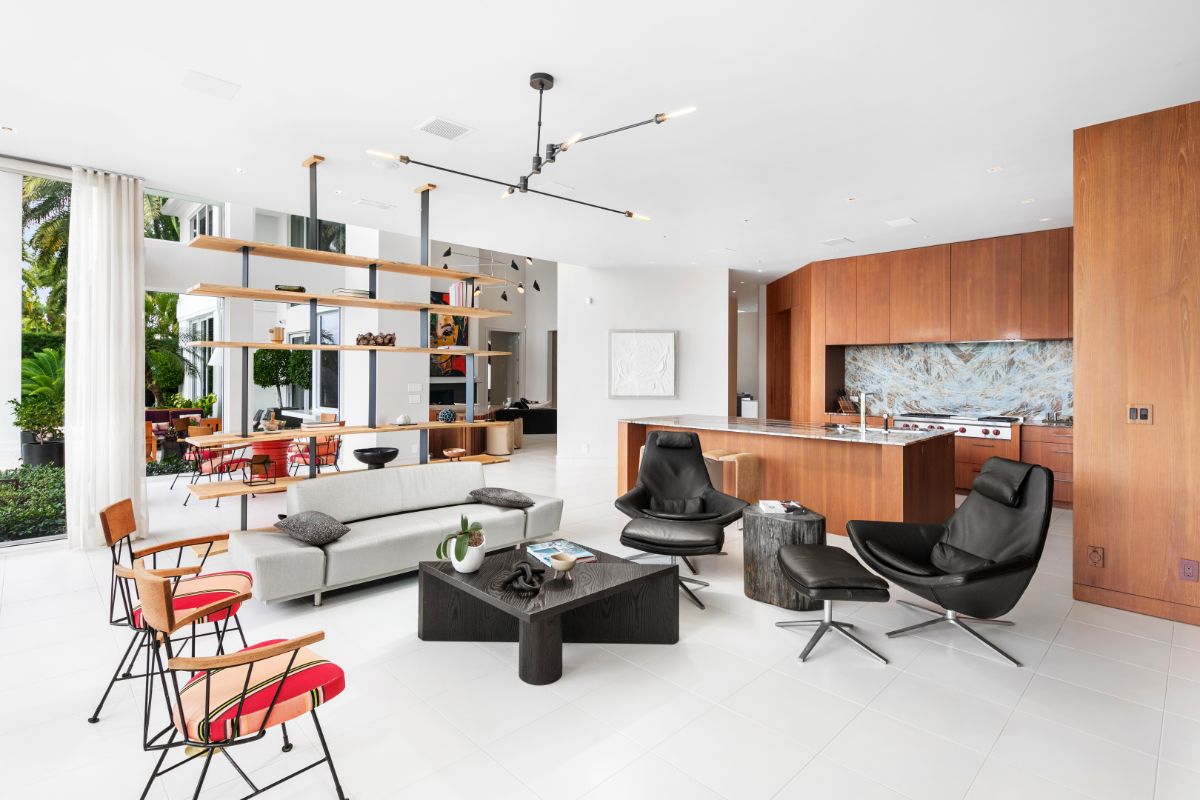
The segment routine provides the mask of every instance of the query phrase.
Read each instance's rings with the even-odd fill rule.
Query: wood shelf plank
[[[454,349],[426,348],[411,346],[360,345],[338,344],[326,344],[226,341],[208,341],[202,340],[184,343],[186,347],[199,348],[236,348],[245,347],[264,350],[335,351],[377,351],[410,354],[449,355],[473,355],[479,357],[504,356],[512,355],[510,351],[501,351],[470,349]]]
[[[239,252],[243,247],[250,248],[252,254],[258,256],[334,266],[368,269],[373,263],[379,271],[452,280],[474,279],[478,284],[501,285],[508,283],[505,279],[483,274],[451,269],[445,269],[403,262],[390,261],[330,252],[222,237],[197,236],[188,246],[197,248],[225,252]]]
[[[316,437],[412,431],[469,428],[485,428],[512,424],[508,421],[478,420],[473,422],[459,421],[446,423],[432,420],[416,422],[408,425],[380,424],[374,428],[364,425],[322,428],[313,430],[293,429],[271,432],[256,432],[244,437],[234,433],[217,433],[204,436],[188,437],[187,443],[201,447],[249,445],[255,442],[280,440],[287,441],[305,439]]]
[[[334,294],[293,292],[273,289],[263,289],[226,285],[199,283],[186,290],[187,294],[217,297],[289,303],[305,303],[315,299],[319,305],[417,312],[425,310],[440,314],[482,318],[506,317],[511,315],[511,311],[426,303],[365,298]]]

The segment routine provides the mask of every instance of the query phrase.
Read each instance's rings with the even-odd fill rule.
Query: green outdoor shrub
[[[35,395],[22,400],[10,400],[9,403],[12,407],[14,424],[21,430],[31,432],[38,443],[63,438],[64,406],[61,397],[56,400],[41,396]]]
[[[22,357],[31,357],[36,353],[48,349],[57,349],[65,351],[65,333],[23,331],[21,345]]]
[[[193,471],[193,465],[189,462],[185,461],[177,456],[171,456],[159,461],[148,462],[146,465],[146,473],[147,477],[162,475],[172,475],[178,473],[187,473]]]
[[[65,355],[62,349],[48,348],[22,359],[21,365],[22,379],[22,398],[26,399],[37,396],[60,403],[64,402],[65,394]]]
[[[62,467],[46,466],[23,466],[19,468],[0,471],[0,541],[10,541],[64,535],[66,530],[65,513],[65,471]]]

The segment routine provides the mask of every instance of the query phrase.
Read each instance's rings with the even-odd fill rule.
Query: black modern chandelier
[[[554,87],[554,77],[548,73],[538,72],[530,75],[530,85],[538,94],[538,109],[536,143],[530,172],[513,181],[496,179],[417,160],[408,156],[372,149],[366,151],[369,156],[403,165],[412,164],[505,187],[501,199],[508,198],[517,193],[530,193],[565,201],[621,215],[634,220],[649,221],[648,217],[628,210],[624,211],[532,188],[528,185],[531,177],[541,174],[544,167],[555,163],[560,155],[582,143],[651,124],[659,125],[668,120],[694,112],[696,108],[692,106],[679,109],[675,111],[655,114],[650,118],[587,136],[577,133],[561,143],[547,143],[543,151],[541,137],[544,93]]]

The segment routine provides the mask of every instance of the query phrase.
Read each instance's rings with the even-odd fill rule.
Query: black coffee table
[[[678,642],[679,622],[677,582],[678,569],[675,565],[636,563],[592,549],[598,562],[576,564],[570,581],[552,578],[553,570],[546,569],[547,580],[539,595],[528,599],[511,590],[499,590],[498,585],[520,560],[541,564],[519,549],[488,555],[478,573],[458,574],[448,561],[426,561],[419,564],[419,606],[418,635],[424,641],[519,641],[519,676],[524,682],[539,685],[555,682],[562,674],[562,646],[563,642],[670,644]]]

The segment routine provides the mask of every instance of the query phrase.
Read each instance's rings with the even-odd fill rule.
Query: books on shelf
[[[334,429],[345,426],[343,421],[306,421],[301,424],[301,430],[315,430]]]
[[[449,295],[449,304],[455,306],[469,306],[473,305],[473,296],[465,281],[457,281],[451,285]]]
[[[301,285],[281,284],[275,284],[274,288],[278,291],[283,291],[295,293],[305,293],[305,287]]]
[[[357,298],[370,299],[371,295],[369,290],[363,289],[343,288],[337,288],[333,290],[333,295],[352,297]]]
[[[547,542],[531,544],[527,546],[528,554],[547,566],[551,565],[550,557],[559,553],[575,556],[577,563],[595,562],[597,560],[595,555],[577,544],[565,539],[558,539]]]

